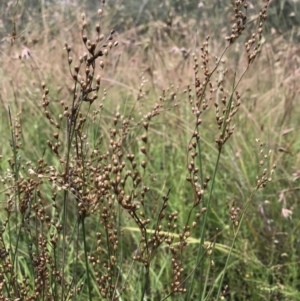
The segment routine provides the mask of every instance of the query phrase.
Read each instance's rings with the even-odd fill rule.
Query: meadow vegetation
[[[98,8],[87,1],[80,7],[76,3],[48,5],[42,0],[39,11],[13,1],[2,5],[3,19],[0,25],[6,33],[1,37],[0,56],[1,143],[0,148],[0,300],[239,300],[300,300],[300,280],[299,189],[300,168],[299,111],[297,101],[300,90],[299,34],[294,26],[290,32],[288,22],[284,23],[284,33],[280,32],[279,22],[269,22],[268,13],[274,11],[272,1],[232,1],[221,9],[214,2],[198,2],[197,9],[201,17],[187,14],[176,0],[173,8],[168,1],[147,11],[142,8],[134,19],[127,15],[126,5],[113,6],[103,0]]]

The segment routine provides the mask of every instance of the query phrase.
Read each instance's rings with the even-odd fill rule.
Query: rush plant
[[[60,83],[68,93],[68,97],[58,101],[51,89],[55,84],[40,81],[41,95],[37,106],[42,117],[34,136],[25,142],[23,125],[30,116],[22,112],[13,117],[12,109],[8,108],[10,139],[6,142],[12,153],[1,158],[5,169],[1,170],[1,189],[0,276],[0,300],[176,300],[219,300],[236,294],[235,288],[229,287],[228,272],[236,259],[242,257],[235,247],[242,238],[240,229],[257,192],[265,189],[275,169],[272,154],[259,139],[256,155],[259,159],[255,167],[256,181],[250,194],[236,205],[233,193],[217,179],[223,170],[221,163],[227,146],[234,136],[243,98],[239,88],[241,82],[261,52],[264,26],[270,1],[263,1],[255,18],[249,21],[247,1],[238,0],[233,2],[229,33],[224,38],[224,49],[219,52],[212,48],[209,35],[194,51],[181,50],[185,60],[192,60],[193,82],[175,83],[161,90],[148,84],[147,72],[153,84],[158,82],[150,67],[139,77],[140,85],[134,93],[134,99],[123,97],[116,82],[108,87],[106,74],[119,72],[112,55],[121,47],[114,29],[103,30],[104,0],[97,14],[98,21],[92,32],[86,16],[82,14],[80,37],[83,46],[64,44],[65,65],[59,65],[66,79]],[[229,72],[230,51],[238,40],[244,41],[245,68]],[[229,231],[224,242],[218,242],[220,234],[216,230],[215,223]],[[228,221],[220,221],[217,211],[225,209]],[[225,198],[219,201],[215,196],[221,190]],[[26,152],[33,148],[37,152],[29,157]],[[126,64],[127,75],[131,72],[129,60]]]

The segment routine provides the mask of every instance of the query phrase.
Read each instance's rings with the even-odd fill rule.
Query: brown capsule
[[[143,145],[140,149],[143,154],[146,154],[146,147],[144,146]]]

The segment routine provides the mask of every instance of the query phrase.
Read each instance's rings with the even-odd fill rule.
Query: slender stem
[[[85,263],[86,267],[87,279],[88,287],[89,301],[92,301],[91,285],[90,278],[89,263],[88,259],[88,255],[86,239],[86,234],[85,227],[84,218],[82,218],[82,223],[83,241],[84,245]]]
[[[204,236],[206,228],[207,218],[210,212],[210,206],[212,195],[214,189],[214,185],[217,172],[220,158],[221,154],[221,149],[218,153],[218,157],[217,158],[213,175],[212,180],[209,196],[206,204],[206,211],[204,215],[203,221],[201,225],[200,243],[199,246],[196,259],[197,263],[201,257],[202,259],[205,253],[204,246]],[[194,282],[195,272],[194,272],[191,277],[191,286],[192,286]],[[185,300],[190,300],[190,298],[192,291],[192,287],[191,287],[188,294],[187,295],[188,298]],[[201,270],[202,273],[203,273],[204,266],[202,265],[203,261],[203,259],[200,266]],[[203,287],[202,284],[202,279],[200,279],[201,286]],[[200,292],[200,297],[202,294],[202,292]],[[202,276],[204,274],[199,274]]]
[[[17,155],[17,149],[15,133],[14,125],[13,125],[10,107],[9,108],[9,118],[11,130],[11,138],[12,136],[11,144],[13,152],[14,161],[14,165],[13,167],[14,171],[15,189],[15,196],[16,220],[15,219],[16,226],[16,230],[18,227],[18,204],[20,204],[20,196],[19,177],[19,165]],[[11,275],[18,274],[17,268],[17,266],[15,271],[14,272],[14,267],[17,257],[18,246],[20,238],[22,223],[21,224],[18,231],[18,232],[15,250],[12,257],[12,265],[11,269],[12,271]],[[10,240],[10,247],[12,250],[11,232],[9,236]],[[16,289],[16,287],[13,288]],[[10,283],[11,285],[11,280]]]
[[[218,289],[216,300],[219,300],[219,297],[221,292],[222,286],[227,268],[228,266],[229,260],[231,256],[232,251],[236,241],[238,233],[239,233],[241,226],[243,220],[246,212],[247,211],[250,204],[253,199],[254,196],[258,189],[258,187],[256,187],[252,192],[248,200],[247,201],[245,206],[242,212],[240,220],[237,228],[236,229],[235,233],[226,261],[222,274]],[[213,290],[211,290],[210,295],[212,291]]]
[[[150,282],[149,273],[150,275],[150,266],[148,265],[144,267],[145,271],[144,278],[144,284],[142,293],[141,297],[141,301],[143,301],[146,293],[147,293],[149,288]]]

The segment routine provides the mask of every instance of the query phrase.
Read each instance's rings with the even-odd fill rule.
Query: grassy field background
[[[110,2],[96,6],[89,0],[78,6],[76,2],[50,3],[41,1],[36,8],[14,1],[2,4],[0,75],[1,124],[0,169],[0,300],[300,300],[299,249],[299,183],[300,171],[299,106],[299,28],[296,23],[297,7],[289,4],[288,11],[278,11],[273,2],[253,1],[245,8],[244,0],[220,6],[217,1],[195,3],[191,1],[141,5]],[[247,53],[245,43],[253,43]],[[99,49],[103,52],[96,58]]]

